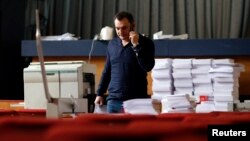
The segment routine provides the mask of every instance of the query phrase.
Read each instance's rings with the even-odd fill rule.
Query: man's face
[[[133,25],[129,23],[128,19],[127,18],[123,18],[123,19],[119,21],[118,19],[115,19],[114,23],[115,25],[115,29],[118,36],[121,40],[124,40],[129,41],[129,35],[131,34],[129,34],[132,29],[133,29]]]

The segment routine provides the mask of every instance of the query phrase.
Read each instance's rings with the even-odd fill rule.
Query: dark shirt
[[[131,42],[124,46],[123,47],[122,42],[117,36],[109,42],[107,49],[106,63],[104,68],[97,93],[98,96],[103,96],[106,92],[108,88],[108,95],[107,99],[125,100],[129,99],[138,98],[144,98],[148,97],[147,90],[147,72],[151,71],[154,66],[155,62],[154,58],[155,48],[153,41],[146,37],[139,35],[139,44],[134,48]]]

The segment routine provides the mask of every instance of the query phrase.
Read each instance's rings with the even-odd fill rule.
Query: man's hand
[[[139,34],[134,31],[130,31],[130,33],[129,37],[131,42],[134,48],[135,47],[139,44]]]
[[[103,97],[101,96],[97,96],[94,103],[99,105],[103,105],[104,101]]]

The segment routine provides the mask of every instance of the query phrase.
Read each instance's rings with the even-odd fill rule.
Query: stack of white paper
[[[164,97],[161,101],[162,106],[162,110],[161,113],[183,112],[194,112],[193,106],[190,101],[190,98],[188,94],[180,94],[176,95],[172,95],[164,96]]]
[[[108,113],[107,110],[107,105],[103,105],[95,104],[94,113],[105,114],[103,113]]]
[[[157,40],[158,39],[188,39],[188,34],[175,35],[175,36],[172,34],[163,34],[163,31],[159,31],[153,34],[153,39]]]
[[[182,93],[189,94],[191,96],[193,92],[193,86],[191,73],[192,65],[192,59],[173,59],[172,68],[173,66],[173,73],[172,73],[174,81],[174,87],[175,89],[174,94],[184,94]]]
[[[124,101],[123,104],[124,111],[125,113],[134,114],[150,114],[155,115],[159,114],[161,110],[160,107],[158,108],[155,106],[153,100],[150,98],[147,98],[143,99],[133,99]]]
[[[160,59],[155,59],[155,65],[153,69],[151,74],[152,78],[152,89],[153,93],[151,98],[155,100],[161,101],[162,97],[165,95],[171,95],[173,92],[173,82],[171,72],[172,74],[172,70],[171,63],[172,65],[172,60],[167,58],[162,58]]]
[[[231,110],[230,104],[234,101],[239,99],[239,81],[240,73],[244,71],[244,65],[235,63],[233,59],[191,59],[175,59],[164,58],[160,59],[155,59],[155,66],[152,71],[152,81],[153,79],[152,88],[153,93],[152,95],[152,99],[162,103],[163,112],[179,112],[188,111],[189,107],[184,107],[189,104],[187,101],[178,99],[178,95],[188,94],[190,98],[197,102],[201,102],[201,97],[203,101],[197,107],[197,112],[223,111],[227,111]],[[173,101],[171,101],[169,97],[174,96]]]
[[[223,59],[213,59],[213,63],[211,64],[216,65],[222,65],[220,64],[225,65],[234,65],[234,63],[235,63],[233,59],[225,58]]]
[[[77,40],[80,38],[78,37],[73,37],[76,35],[69,33],[64,33],[66,34],[51,36],[44,36],[40,39],[49,41],[60,40],[58,41],[63,40]]]
[[[199,98],[201,95],[204,96],[211,96],[213,92],[212,81],[212,80],[209,74],[209,69],[210,71],[212,59],[194,59],[193,58],[192,63],[193,66],[191,71],[192,73],[192,79],[194,87],[194,95],[197,99],[197,101],[200,101]]]
[[[201,103],[196,105],[196,110],[195,108],[196,113],[206,113],[213,112],[215,109],[215,105],[213,101],[203,101],[205,102],[201,102]]]
[[[216,102],[215,100],[215,111],[231,111],[231,113],[234,109],[233,104],[233,102]]]
[[[209,71],[213,81],[213,90],[214,100],[216,104],[215,107],[215,111],[226,111],[231,110],[228,106],[227,108],[228,103],[232,103],[234,101],[239,99],[239,81],[238,79],[240,75],[241,71],[244,71],[244,67],[241,65],[234,63],[234,60],[230,59],[214,59],[212,64],[212,68]]]

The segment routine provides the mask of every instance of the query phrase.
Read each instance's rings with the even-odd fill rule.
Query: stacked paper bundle
[[[244,71],[244,66],[240,64],[236,64],[233,59],[168,59],[156,59],[156,64],[152,71],[152,81],[153,79],[152,88],[153,92],[152,97],[153,101],[155,99],[168,106],[172,104],[169,100],[165,101],[165,97],[172,96],[176,96],[186,94],[188,94],[190,99],[196,99],[193,101],[200,102],[197,106],[197,112],[224,111],[229,111],[233,110],[232,103],[239,100],[239,77],[241,72]],[[167,112],[170,110],[167,108]]]
[[[155,100],[161,101],[162,97],[165,95],[171,95],[173,92],[173,82],[171,73],[172,71],[171,64],[172,60],[167,58],[164,58],[160,59],[155,59],[155,65],[151,73],[152,79],[152,89],[153,93],[151,98]]]
[[[203,101],[199,104],[197,104],[195,109],[196,113],[206,113],[215,111],[215,106],[214,101]]]
[[[182,112],[194,112],[193,105],[188,94],[179,94],[177,95],[172,95],[164,96],[164,97],[161,101],[162,105],[162,109],[161,113],[165,113]]]
[[[211,63],[212,59],[193,59],[192,62],[192,69],[191,71],[192,75],[192,79],[194,87],[194,95],[198,102],[199,100],[200,102],[200,96],[205,96],[209,98],[209,99],[206,100],[213,100],[213,91],[212,80],[209,74],[209,71],[211,67]]]
[[[107,110],[107,105],[103,105],[95,104],[94,113],[100,113],[101,114],[108,113]]]
[[[173,73],[172,73],[174,81],[174,85],[175,91],[174,89],[174,94],[189,94],[191,96],[193,93],[193,86],[191,73],[192,65],[192,59],[173,59],[172,68],[173,66]]]
[[[234,63],[234,60],[230,59],[214,59],[212,63],[212,67],[209,72],[210,72],[213,82],[213,91],[215,106],[215,111],[225,111],[232,110],[232,108],[227,106],[232,104],[227,103],[232,102],[239,100],[239,80],[240,74],[243,70],[244,72],[244,67],[242,65]]]
[[[124,101],[123,104],[124,111],[125,113],[134,114],[147,114],[158,115],[161,111],[161,107],[159,106],[155,106],[155,104],[151,98],[143,98],[145,99],[141,98],[143,99],[133,99]]]

